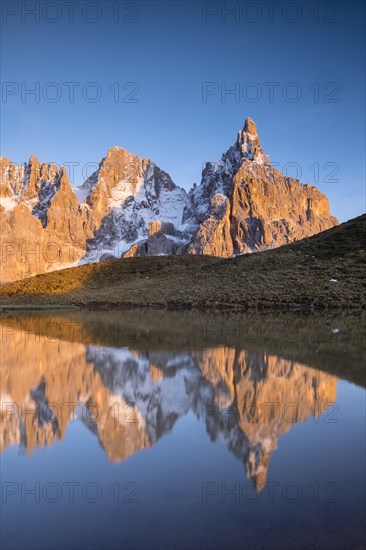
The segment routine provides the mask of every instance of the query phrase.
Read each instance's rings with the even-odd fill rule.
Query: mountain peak
[[[130,158],[128,157],[135,158],[140,158],[139,156],[134,154],[122,147],[118,146],[110,146],[107,152],[106,159],[121,158]]]
[[[38,159],[37,158],[34,154],[31,154],[29,158],[28,165],[38,165],[39,163]]]
[[[121,153],[127,153],[129,152],[125,149],[119,146],[112,146],[108,149],[107,154],[107,156],[110,155]]]
[[[269,161],[268,157],[265,155],[260,145],[260,140],[257,131],[257,127],[254,121],[249,117],[247,117],[244,124],[243,130],[239,130],[236,144],[236,148],[239,149],[240,154],[240,158],[252,160],[257,163],[261,164],[265,163]]]
[[[255,135],[257,135],[257,127],[254,121],[249,117],[247,117],[245,121],[243,131],[250,134]]]

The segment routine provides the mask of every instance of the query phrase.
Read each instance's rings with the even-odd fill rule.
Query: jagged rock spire
[[[254,121],[249,117],[247,117],[245,121],[244,126],[243,128],[244,132],[251,133],[249,134],[256,135],[257,133],[257,127]]]
[[[254,121],[248,116],[245,121],[243,129],[238,132],[236,147],[239,148],[240,153],[240,157],[259,163],[259,164],[268,163],[269,159],[267,155],[265,155],[260,145],[260,141],[257,130],[257,127]]]

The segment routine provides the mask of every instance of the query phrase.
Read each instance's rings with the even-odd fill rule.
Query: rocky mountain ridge
[[[65,169],[50,163],[41,163],[33,156],[20,167],[2,156],[0,166],[1,282],[6,282],[61,268],[118,257],[187,254],[205,254],[226,257],[276,247],[311,235],[336,225],[338,221],[330,215],[328,199],[314,187],[284,176],[270,165],[268,156],[263,152],[255,123],[247,117],[243,129],[238,132],[235,144],[215,164],[207,163],[203,171],[201,184],[192,188],[188,193],[173,182],[170,176],[149,159],[143,159],[118,147],[112,147],[101,161],[97,170],[77,189],[72,188]]]

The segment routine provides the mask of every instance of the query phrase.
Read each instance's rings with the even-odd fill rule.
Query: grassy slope
[[[365,215],[312,237],[268,252],[241,256],[226,260],[204,256],[150,257],[108,261],[49,273],[5,285],[0,288],[0,297],[3,306],[33,304],[103,306],[149,306],[153,307],[243,309],[247,308],[301,310],[306,309],[365,308],[366,215]],[[337,284],[330,281],[337,278]]]

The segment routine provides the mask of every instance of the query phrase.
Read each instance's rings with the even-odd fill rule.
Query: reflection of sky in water
[[[177,354],[170,352],[130,352],[90,346],[83,362],[79,344],[66,344],[73,347],[79,359],[72,368],[85,368],[85,376],[79,379],[81,404],[97,398],[104,404],[118,395],[139,404],[139,422],[131,430],[114,431],[114,425],[88,424],[82,421],[79,405],[76,421],[64,425],[63,439],[54,438],[47,447],[39,445],[27,457],[14,445],[8,446],[1,456],[2,482],[26,483],[28,489],[40,482],[41,491],[51,481],[63,490],[59,501],[51,504],[41,497],[39,504],[31,494],[23,504],[19,495],[9,496],[2,506],[2,543],[5,548],[126,548],[194,545],[269,548],[291,547],[344,548],[361,545],[363,532],[365,433],[365,391],[361,388],[305,366],[259,352],[214,348]],[[244,403],[254,397],[263,402],[269,396],[283,404],[296,401],[307,412],[298,424],[287,423],[278,413],[271,421],[263,417],[257,422],[248,422],[240,412]],[[34,382],[38,384],[44,370],[47,390],[67,400],[68,367],[73,362],[72,352],[63,356],[60,343],[60,364],[53,367],[47,362],[47,347],[29,359],[29,368],[37,367]],[[202,404],[215,401],[231,407],[236,403],[239,414],[234,415],[211,415],[207,421],[202,417]],[[309,415],[315,387],[322,409],[327,402],[336,400],[334,417],[329,410],[317,419]],[[102,492],[97,503],[86,502],[81,490],[89,483],[96,483]],[[256,494],[252,484],[264,463],[267,473],[259,484],[263,489]],[[53,368],[59,368],[61,388],[51,387]],[[74,502],[70,502],[68,482],[77,482]],[[121,458],[118,438],[126,438]],[[299,496],[297,502],[290,502],[295,490]],[[43,369],[39,367],[42,353],[45,359]],[[132,495],[138,502],[125,502]],[[224,494],[236,487],[236,494]],[[202,490],[207,498],[202,503]],[[115,503],[117,486],[120,492]]]

